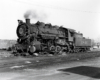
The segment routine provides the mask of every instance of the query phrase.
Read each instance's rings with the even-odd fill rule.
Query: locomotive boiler
[[[63,52],[69,53],[70,52],[76,52],[85,51],[89,50],[89,49],[91,46],[91,40],[89,39],[85,39],[81,33],[77,33],[76,31],[72,29],[66,28],[62,26],[53,25],[49,23],[50,24],[46,24],[42,22],[39,22],[39,21],[33,24],[30,23],[30,19],[26,19],[26,22],[24,22],[20,20],[18,20],[18,26],[16,32],[18,37],[17,42],[18,43],[14,45],[14,52],[20,52],[18,53],[25,52],[26,52],[30,54],[31,55],[37,52],[37,53],[42,54],[46,54],[50,53],[57,54],[61,54]]]

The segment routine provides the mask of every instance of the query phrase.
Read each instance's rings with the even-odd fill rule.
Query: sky
[[[100,40],[100,0],[0,0],[0,33],[0,39],[17,39],[16,31],[18,24],[17,20],[19,19],[25,21],[25,20],[24,16],[27,11],[30,11],[37,15],[39,17],[31,18],[31,23],[34,23],[39,20],[40,21],[47,23],[51,23],[53,25],[63,26],[67,28],[75,29],[78,33],[79,32],[83,33],[83,36],[87,38],[98,40]]]

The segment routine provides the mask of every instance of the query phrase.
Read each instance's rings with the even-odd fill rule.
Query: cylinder
[[[36,51],[36,47],[34,46],[30,46],[30,50],[28,50],[32,53],[34,53]]]

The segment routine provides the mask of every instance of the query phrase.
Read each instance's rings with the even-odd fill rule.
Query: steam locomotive
[[[18,37],[17,42],[18,43],[14,45],[14,52],[20,52],[18,53],[25,52],[26,52],[30,54],[31,55],[35,54],[33,53],[46,54],[50,53],[57,54],[62,54],[62,52],[70,53],[77,52],[81,52],[88,51],[90,49],[91,45],[91,39],[85,39],[87,38],[83,37],[83,34],[82,33],[78,33],[74,30],[72,29],[66,28],[62,26],[53,25],[49,23],[50,24],[46,24],[42,22],[37,21],[36,23],[32,24],[30,23],[30,19],[26,19],[26,22],[21,21],[23,20],[18,20],[18,26],[16,32]]]

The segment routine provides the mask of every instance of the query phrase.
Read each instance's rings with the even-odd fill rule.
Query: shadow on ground
[[[90,77],[100,79],[100,68],[99,67],[95,67],[85,66],[77,66],[79,67],[67,68],[63,69],[59,69],[59,71],[69,72],[78,74]],[[66,74],[66,73],[65,72],[65,74]]]

